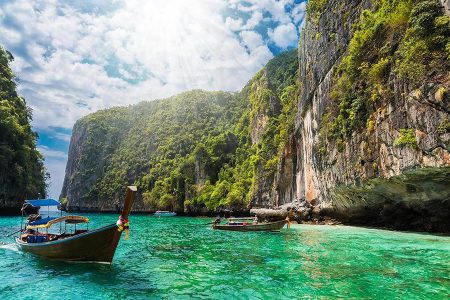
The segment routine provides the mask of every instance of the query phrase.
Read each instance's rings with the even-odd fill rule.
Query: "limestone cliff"
[[[208,161],[201,144],[209,138],[224,148],[225,154],[234,150],[233,136],[222,134],[231,128],[242,110],[245,103],[230,93],[222,92],[208,92],[197,90],[179,94],[171,98],[141,103],[133,106],[113,108],[97,112],[78,120],[74,126],[70,144],[64,182],[60,197],[70,211],[115,211],[122,204],[124,187],[128,185],[138,185],[139,191],[132,210],[175,209],[183,212],[183,203],[194,192],[197,185],[201,186],[207,179],[218,177],[210,168],[206,168]]]
[[[103,201],[95,190],[95,186],[103,177],[108,166],[108,162],[110,155],[123,139],[130,128],[129,118],[131,113],[124,108],[115,108],[107,111],[103,111],[80,120],[75,124],[72,132],[64,181],[60,197],[68,210],[75,211],[115,211],[120,204],[122,193],[118,192],[111,201]],[[116,126],[113,130],[106,124],[108,117],[113,118]],[[135,207],[139,207],[142,203],[141,199],[137,199]]]
[[[299,46],[300,79],[302,90],[296,122],[296,132],[291,137],[280,159],[270,201],[266,206],[274,206],[296,201],[309,216],[318,217],[331,216],[347,222],[388,226],[404,229],[450,231],[450,135],[448,123],[450,118],[449,77],[448,69],[429,71],[419,82],[399,78],[393,67],[384,75],[384,91],[366,112],[366,118],[341,139],[327,137],[326,126],[339,124],[330,122],[334,112],[329,110],[341,99],[334,97],[342,60],[349,56],[349,47],[354,31],[365,26],[360,24],[362,11],[366,9],[377,10],[369,0],[345,1],[329,0],[315,16],[310,15],[302,34]],[[420,14],[420,8],[413,8],[409,16]],[[336,109],[336,114],[342,114],[342,102]]]

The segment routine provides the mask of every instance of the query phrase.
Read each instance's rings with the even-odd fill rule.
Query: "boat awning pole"
[[[60,222],[60,236],[62,233],[62,225]],[[63,213],[62,214],[62,210],[60,210],[60,217],[62,217]]]
[[[22,213],[21,222],[21,232],[23,229],[23,221],[24,211],[22,208],[21,213]]]

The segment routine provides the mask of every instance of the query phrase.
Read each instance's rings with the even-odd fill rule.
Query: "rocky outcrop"
[[[195,174],[195,184],[199,185],[203,185],[205,182],[207,178],[206,171],[206,164],[207,154],[205,149],[199,149],[201,150],[197,152],[195,156],[195,160],[194,164],[195,168],[194,172]]]
[[[330,95],[333,84],[333,75],[338,63],[346,53],[351,36],[352,24],[359,19],[362,9],[371,7],[370,1],[345,1],[329,0],[317,24],[307,22],[300,41],[299,52],[300,76],[302,91],[296,123],[296,131],[285,148],[279,162],[270,200],[265,206],[276,206],[295,201],[309,204],[318,216],[323,215],[335,217],[350,223],[369,224],[399,228],[438,231],[450,231],[450,175],[450,133],[441,127],[449,120],[450,106],[448,73],[438,80],[429,80],[416,89],[391,75],[388,85],[393,92],[370,117],[372,121],[371,128],[357,130],[341,145],[327,144],[325,154],[318,151],[320,145],[319,132],[325,110],[332,102]],[[408,144],[396,143],[406,131],[411,134],[415,142]]]
[[[246,97],[250,98],[251,108],[251,129],[250,136],[252,145],[256,146],[261,143],[262,136],[266,132],[270,119],[280,114],[281,107],[280,100],[273,86],[269,80],[270,78],[266,67],[255,76],[251,85],[249,95]],[[252,201],[253,205],[260,205],[269,201],[274,177],[273,172],[268,171],[263,160],[260,160],[255,167],[255,182],[252,193]]]
[[[440,0],[444,8],[446,15],[450,16],[450,1],[448,0]]]
[[[119,192],[114,194],[114,198],[107,201],[95,191],[96,182],[101,179],[108,164],[107,160],[113,148],[114,148],[124,136],[115,130],[106,134],[98,132],[93,129],[100,124],[82,119],[75,124],[73,130],[69,150],[65,176],[60,198],[65,205],[65,209],[69,211],[96,211],[111,212],[120,211],[123,200],[124,194]],[[143,206],[142,195],[137,195],[133,209],[137,211],[145,209]]]
[[[80,164],[82,149],[85,144],[86,138],[86,127],[79,124],[76,124],[73,129],[70,144],[68,155],[71,159],[67,161],[65,174],[66,174],[61,192],[62,198],[79,199],[86,193],[88,185],[83,185],[80,180],[75,180],[76,172],[82,167]],[[70,202],[72,203],[67,203],[72,209],[80,203]],[[95,180],[95,175],[91,178]],[[69,189],[69,186],[74,187]],[[66,202],[65,200],[62,202]]]

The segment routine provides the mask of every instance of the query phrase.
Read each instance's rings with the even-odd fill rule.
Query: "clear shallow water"
[[[290,230],[284,229],[278,233],[247,233],[214,231],[204,224],[212,219],[178,217],[174,218],[159,218],[139,215],[130,217],[131,225],[130,239],[119,244],[112,266],[89,264],[78,264],[49,261],[18,251],[11,238],[3,237],[20,226],[20,217],[0,217],[0,294],[3,299],[46,299],[52,297],[59,299],[166,299],[171,298],[240,299],[327,298],[344,297],[382,299],[441,299],[450,297],[450,237],[397,232],[341,226],[322,226],[296,225]],[[108,224],[116,220],[117,215],[90,214],[91,228]]]

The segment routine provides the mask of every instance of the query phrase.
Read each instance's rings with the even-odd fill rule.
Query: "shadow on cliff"
[[[400,230],[411,230],[450,233],[450,168],[423,168],[425,169],[412,170],[388,179],[378,178],[353,186],[337,187],[333,192],[333,210],[321,212],[330,216],[348,224],[373,226],[390,228]]]

